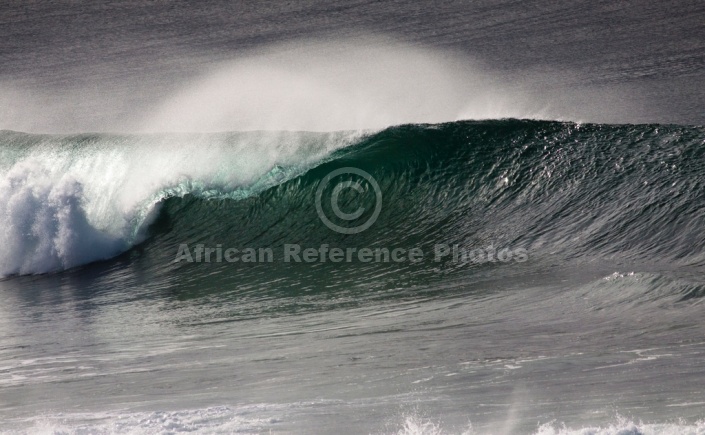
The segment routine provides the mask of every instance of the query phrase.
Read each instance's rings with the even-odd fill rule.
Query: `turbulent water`
[[[40,135],[0,131],[0,271],[3,302],[0,306],[0,419],[6,432],[90,433],[239,432],[636,434],[705,433],[702,308],[705,262],[705,128],[670,125],[614,125],[509,119],[395,126],[377,131],[324,133],[270,132],[126,135]],[[361,188],[336,191],[324,183],[329,173],[362,170],[370,176]],[[340,225],[372,224],[353,235],[331,230],[320,214]],[[353,218],[338,219],[330,198],[337,196],[343,215],[362,211]],[[350,187],[356,175],[348,172],[336,178]]]

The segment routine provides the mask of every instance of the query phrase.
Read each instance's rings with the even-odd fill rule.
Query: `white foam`
[[[675,423],[657,423],[653,424],[637,423],[624,419],[619,419],[617,422],[605,425],[598,425],[590,427],[576,428],[572,428],[563,424],[549,423],[540,426],[534,435],[701,435],[705,434],[705,421],[701,421],[691,424],[683,422]]]
[[[218,406],[206,408],[169,411],[134,412],[61,413],[43,415],[27,419],[13,421],[0,430],[0,434],[32,433],[41,434],[122,434],[145,435],[168,433],[218,434],[233,433],[262,433],[274,431],[286,431],[288,424],[300,419],[309,420],[305,415],[291,412],[303,404],[258,404],[238,406]],[[705,435],[705,421],[690,423],[683,421],[664,423],[644,423],[618,417],[611,423],[578,427],[571,427],[561,423],[553,422],[541,424],[534,430],[507,429],[503,427],[476,429],[469,423],[459,428],[447,428],[439,421],[414,415],[403,415],[401,422],[385,430],[373,433],[401,435],[506,435],[524,433],[536,435]],[[307,421],[311,427],[315,427],[315,421]]]
[[[0,183],[0,215],[2,219],[2,230],[0,237],[3,249],[0,253],[0,274],[22,274],[43,272],[67,268],[114,255],[124,249],[123,241],[113,235],[99,231],[90,225],[82,207],[83,189],[81,184],[70,175],[51,174],[37,162],[24,161],[12,167]]]
[[[193,193],[226,195],[252,185],[277,165],[302,170],[337,148],[348,144],[357,134],[305,135],[270,133],[234,135],[174,135],[122,137],[114,136],[77,137],[73,138],[45,137],[33,145],[22,144],[22,155],[12,154],[16,144],[7,143],[19,137],[10,133],[0,137],[0,246],[0,276],[51,272],[114,256],[140,241],[155,205],[166,196]],[[258,183],[260,190],[269,184]]]
[[[5,434],[26,433],[52,435],[83,435],[94,434],[107,435],[118,434],[141,435],[172,434],[182,433],[205,434],[262,433],[275,426],[279,420],[276,416],[279,411],[276,407],[254,405],[238,408],[232,408],[223,406],[192,410],[124,413],[93,413],[49,414],[30,420],[28,432],[24,429],[0,431]],[[25,429],[28,425],[22,425]]]
[[[540,425],[536,431],[528,432],[537,435],[701,435],[705,434],[705,421],[700,421],[693,423],[682,422],[670,423],[638,423],[622,418],[618,418],[615,422],[607,424],[573,428],[563,424],[552,422]],[[504,428],[491,429],[486,431],[474,430],[470,424],[467,428],[456,430],[450,430],[435,422],[415,416],[406,416],[401,428],[396,431],[396,435],[440,435],[451,434],[474,435],[488,434],[507,435],[521,432]]]

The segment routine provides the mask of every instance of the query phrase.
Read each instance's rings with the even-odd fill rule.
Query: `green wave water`
[[[138,243],[138,254],[155,267],[154,273],[193,273],[199,265],[172,264],[180,244],[245,248],[271,248],[281,257],[285,245],[347,247],[421,248],[430,257],[438,243],[462,248],[525,249],[532,261],[518,266],[528,268],[574,260],[702,267],[705,241],[700,235],[703,223],[705,133],[702,128],[654,125],[602,125],[536,121],[500,120],[400,126],[361,136],[306,133],[209,135],[149,138],[149,154],[145,154],[144,138],[94,136],[45,138],[5,133],[4,163],[10,174],[37,155],[64,156],[68,162],[60,169],[96,171],[84,182],[74,180],[70,189],[74,212],[96,227],[85,234],[68,226],[74,237],[113,237],[113,248],[105,250],[103,257],[115,256],[115,244],[129,246]],[[378,183],[384,196],[379,217],[367,231],[352,235],[339,234],[324,226],[315,210],[315,194],[321,180],[331,171],[347,167],[359,168],[369,173]],[[321,264],[320,269],[352,277],[377,275],[371,271],[403,267],[419,277],[464,273],[483,264],[454,264],[443,259],[422,264],[347,264],[340,271],[335,264]],[[142,167],[116,164],[129,153],[148,157],[145,169],[155,171],[166,156],[176,168],[155,177],[138,170]],[[4,195],[18,201],[33,195],[17,196],[17,185],[28,185],[35,171],[48,171],[41,165],[27,169],[19,182],[6,175]],[[376,200],[369,188],[363,194],[342,199],[367,210],[357,221],[369,219]],[[133,193],[119,216],[122,228],[107,211],[111,206],[95,198],[120,199],[124,190]],[[231,264],[221,264],[222,274],[244,280],[260,266],[270,271],[279,265],[249,265],[244,272]],[[122,172],[113,184],[99,165],[106,162]],[[251,144],[263,143],[262,152],[244,152],[244,143]],[[43,183],[66,182],[64,174]]]

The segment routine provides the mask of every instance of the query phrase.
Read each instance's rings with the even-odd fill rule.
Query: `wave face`
[[[377,133],[230,133],[224,134],[124,136],[106,135],[55,136],[0,133],[1,152],[0,215],[3,221],[1,275],[41,273],[65,269],[114,256],[143,242],[142,251],[169,264],[179,244],[218,244],[235,247],[275,247],[285,243],[340,246],[432,246],[438,243],[467,247],[491,245],[525,249],[533,260],[595,258],[613,261],[702,265],[705,240],[702,236],[705,189],[702,179],[705,167],[705,132],[702,128],[653,125],[605,125],[534,121],[505,120],[391,127]],[[331,232],[318,218],[314,200],[319,183],[330,171],[351,166],[368,172],[380,184],[384,203],[376,223],[368,230],[352,236]],[[436,264],[414,269],[421,275],[439,270]],[[374,197],[365,193],[362,201],[374,201]]]

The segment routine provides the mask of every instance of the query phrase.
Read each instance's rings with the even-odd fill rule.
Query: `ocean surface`
[[[251,133],[143,135],[35,135],[3,131],[1,213],[6,221],[2,236],[2,313],[0,413],[5,430],[63,433],[246,432],[443,433],[571,433],[571,428],[613,425],[626,433],[702,433],[704,339],[702,325],[705,183],[705,130],[700,127],[578,124],[566,122],[499,120],[398,126],[371,133]],[[372,175],[384,197],[374,225],[355,234],[341,234],[325,226],[316,211],[316,193],[327,174],[352,166]],[[311,261],[287,253],[287,246],[401,250],[397,260],[353,255],[336,263],[319,251]],[[340,206],[349,212],[361,204],[366,212],[353,223],[367,221],[377,199],[371,188],[340,194]],[[215,252],[218,247],[240,250],[226,261]],[[213,249],[208,259],[195,251],[199,245]],[[271,248],[271,258],[258,252]]]
[[[0,434],[322,433],[355,434],[705,434],[705,57],[705,6],[698,2],[440,2],[435,6],[405,2],[207,2],[69,4],[9,2],[0,9]]]

